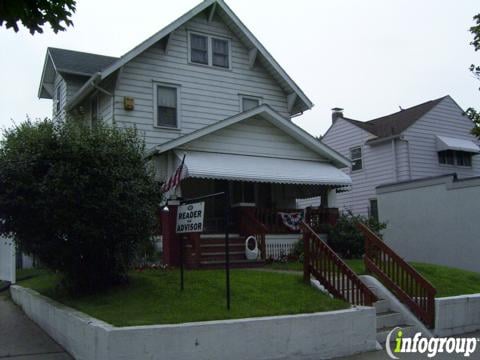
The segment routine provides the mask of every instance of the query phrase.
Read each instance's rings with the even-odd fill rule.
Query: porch
[[[322,225],[330,224],[334,225],[338,216],[338,209],[332,204],[336,187],[331,185],[282,184],[245,181],[233,181],[217,179],[186,178],[181,185],[181,198],[188,199],[223,192],[228,193],[228,207],[224,197],[215,197],[205,201],[204,233],[192,233],[183,235],[177,235],[167,229],[172,229],[172,222],[176,215],[176,206],[180,203],[179,199],[170,201],[168,205],[168,213],[162,212],[162,229],[164,241],[164,262],[174,266],[179,266],[181,236],[183,237],[184,264],[189,268],[214,268],[223,267],[225,262],[225,210],[229,212],[229,236],[230,260],[232,267],[251,267],[262,266],[267,259],[280,257],[289,254],[301,236],[299,227],[286,225],[280,214],[296,215]],[[320,197],[318,208],[296,209],[296,199],[314,196]],[[258,256],[254,259],[246,259],[246,238],[253,236],[258,247]],[[169,237],[175,241],[168,241]]]

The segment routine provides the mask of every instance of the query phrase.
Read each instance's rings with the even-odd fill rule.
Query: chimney
[[[343,108],[336,107],[331,109],[332,111],[332,123],[333,123],[339,118],[343,118]]]

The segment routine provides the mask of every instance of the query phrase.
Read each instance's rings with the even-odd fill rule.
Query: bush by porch
[[[123,326],[178,323],[200,321],[319,312],[349,308],[349,304],[329,297],[302,282],[301,276],[293,274],[283,274],[252,270],[233,270],[231,274],[232,288],[232,307],[230,312],[225,309],[225,275],[223,270],[207,270],[188,271],[185,275],[185,289],[183,293],[179,290],[179,272],[175,270],[151,270],[129,273],[130,284],[117,286],[96,295],[72,297],[58,289],[59,276],[44,270],[38,270],[36,276],[20,282],[21,286],[31,288],[58,301],[116,326]]]

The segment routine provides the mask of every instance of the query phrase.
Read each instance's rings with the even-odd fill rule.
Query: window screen
[[[363,166],[362,161],[362,154],[361,147],[355,147],[350,150],[351,154],[352,166],[352,171],[358,170],[362,169]]]
[[[157,86],[157,125],[160,126],[173,127],[177,127],[177,90],[175,87]]]
[[[212,38],[212,65],[215,66],[227,68],[229,67],[229,43],[227,40],[223,40],[214,38]]]
[[[208,37],[195,34],[190,34],[191,56],[191,62],[197,63],[204,64],[208,65]]]

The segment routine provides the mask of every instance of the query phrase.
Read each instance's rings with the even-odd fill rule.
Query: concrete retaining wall
[[[480,329],[480,294],[474,294],[470,295],[466,295],[450,297],[440,298],[435,299],[435,328],[434,332],[436,336],[448,336],[475,331]]]
[[[338,311],[320,313],[206,322],[171,325],[142,326],[117,328],[60,304],[41,295],[34,291],[17,286],[11,286],[12,299],[54,339],[77,359],[151,359],[187,360],[220,359],[240,360],[255,359],[284,359],[288,358],[305,359],[329,358],[374,350],[376,345],[375,318],[375,309],[370,307],[362,307]]]

